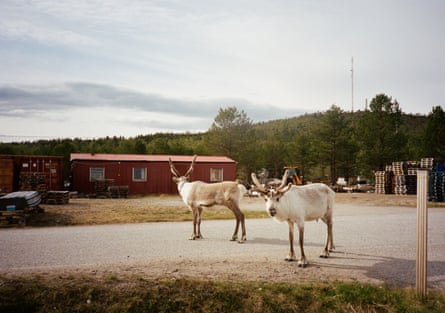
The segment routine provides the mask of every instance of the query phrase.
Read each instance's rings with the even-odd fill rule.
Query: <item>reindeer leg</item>
[[[321,254],[320,253],[320,258],[328,258],[329,256],[329,251],[330,235],[330,225],[328,220],[323,218],[323,222],[327,225],[327,234],[326,243],[324,248]]]
[[[231,209],[235,216],[236,222],[236,223],[235,227],[234,232],[231,239],[229,240],[233,241],[237,241],[238,237],[238,232],[240,223],[240,219],[239,215],[235,210],[231,208]]]
[[[285,259],[287,261],[295,261],[296,259],[296,257],[294,249],[294,223],[290,221],[288,221],[289,231],[289,237],[290,251],[288,255]]]
[[[332,219],[330,218],[326,218],[328,219],[323,219],[323,222],[325,222],[327,226],[327,237],[325,246],[320,256],[320,258],[328,258],[329,256],[329,252],[331,252],[335,248],[333,244],[333,230],[332,232],[333,226]]]
[[[236,220],[236,225],[234,233],[231,240],[234,241],[236,241],[238,237],[239,226],[241,223],[242,232],[242,236],[240,240],[237,242],[242,243],[243,243],[247,240],[246,238],[245,219],[244,214],[240,211],[241,210],[237,207],[232,210],[234,212]]]
[[[200,228],[201,221],[203,209],[200,205],[198,208],[197,226],[197,237],[198,239],[202,239],[203,237],[201,233]]]
[[[197,224],[198,214],[197,210],[193,209],[192,208],[193,218],[193,232],[191,236],[190,235],[190,240],[195,240],[197,237]]]
[[[308,263],[305,255],[303,246],[304,242],[304,224],[300,225],[298,225],[299,233],[299,243],[301,255],[300,261],[298,261],[298,266],[301,267],[305,267]]]
[[[242,236],[240,241],[239,242],[239,243],[243,243],[247,240],[246,235],[245,218],[244,214],[240,211],[240,218],[242,230]]]
[[[331,218],[328,223],[328,227],[329,245],[329,251],[331,251],[335,250],[335,246],[333,240],[333,225],[332,218]]]

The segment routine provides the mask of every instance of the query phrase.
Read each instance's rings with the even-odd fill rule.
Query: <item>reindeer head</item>
[[[286,185],[288,173],[288,170],[286,170],[282,177],[281,184],[277,187],[272,187],[266,188],[260,184],[254,172],[251,175],[253,183],[254,181],[254,186],[252,186],[252,189],[261,193],[266,203],[266,210],[271,217],[276,216],[279,205],[278,204],[280,199],[290,188],[292,184],[290,183]]]
[[[169,158],[170,170],[173,175],[173,181],[178,184],[182,182],[187,182],[190,178],[190,176],[193,171],[193,169],[194,163],[197,157],[197,155],[194,155],[192,162],[189,168],[185,174],[181,176],[179,172],[175,167],[172,162],[171,158]]]

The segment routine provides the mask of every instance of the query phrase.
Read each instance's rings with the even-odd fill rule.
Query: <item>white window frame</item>
[[[222,182],[224,178],[224,175],[223,168],[210,168],[210,181],[213,182]]]
[[[136,182],[146,182],[147,180],[147,168],[145,167],[133,167],[132,170],[132,180]],[[141,178],[136,178],[136,174],[135,176],[137,170],[139,170],[143,177]]]
[[[105,178],[105,168],[103,167],[90,167],[89,172],[89,181],[92,182],[96,180],[106,179]]]

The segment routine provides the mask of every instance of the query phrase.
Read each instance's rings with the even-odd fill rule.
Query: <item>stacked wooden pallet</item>
[[[429,199],[430,201],[439,202],[444,202],[445,200],[445,171],[433,171],[435,172],[430,172],[429,183]]]
[[[411,195],[415,195],[417,192],[417,171],[420,167],[420,162],[416,161],[407,161],[407,174],[405,177],[406,186],[407,190],[407,194]]]
[[[69,195],[69,191],[48,191],[46,194],[46,199],[45,197],[44,203],[49,204],[60,204],[60,205],[64,204],[68,204],[70,196]]]
[[[105,197],[106,198],[110,197],[110,195],[109,188],[114,185],[114,179],[98,179],[94,182],[96,198],[97,197],[101,198]]]
[[[376,171],[375,174],[375,183],[376,181],[375,188],[375,192],[379,194],[387,194],[391,193],[392,185],[392,171],[388,171],[384,170],[386,171]]]
[[[393,170],[393,174],[394,184],[393,182],[394,189],[394,193],[397,194],[402,195],[407,194],[407,190],[405,176],[406,166],[405,162],[393,162],[392,165]]]
[[[36,191],[43,192],[47,190],[46,177],[45,173],[32,172],[30,173],[24,172],[19,175],[19,187],[21,191]]]
[[[433,169],[434,161],[434,159],[432,158],[422,158],[420,164],[421,162],[420,166],[422,169],[431,170]]]
[[[127,198],[128,196],[129,187],[127,186],[110,186],[109,188],[109,192],[112,198]]]

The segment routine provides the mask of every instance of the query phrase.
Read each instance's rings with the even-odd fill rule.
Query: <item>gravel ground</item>
[[[298,268],[296,263],[283,261],[289,249],[288,242],[287,224],[277,223],[271,219],[251,219],[246,221],[248,240],[244,245],[228,241],[234,226],[234,221],[202,221],[203,240],[188,241],[192,228],[191,222],[167,223],[152,223],[40,228],[0,229],[0,274],[7,275],[81,273],[89,275],[107,275],[112,274],[129,275],[136,274],[147,278],[164,277],[190,277],[206,279],[221,279],[275,281],[310,282],[338,280],[367,282],[405,287],[413,287],[415,282],[416,232],[415,197],[385,199],[396,206],[380,205],[375,196],[373,202],[367,202],[367,195],[341,194],[337,197],[334,224],[334,240],[337,248],[328,259],[317,258],[324,245],[327,227],[321,222],[308,222],[305,228],[305,250],[310,264],[305,268]],[[445,284],[445,212],[444,208],[429,208],[428,287],[433,288],[444,288]],[[245,199],[243,209],[263,209],[264,204],[261,199]],[[164,205],[177,205],[178,197],[160,197],[158,201],[167,201]],[[402,201],[404,205],[397,204],[394,199]]]

